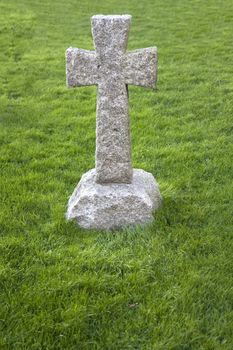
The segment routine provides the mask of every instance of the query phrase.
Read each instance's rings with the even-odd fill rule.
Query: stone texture
[[[71,87],[90,85],[98,85],[97,104],[96,141],[96,161],[95,168],[84,174],[69,201],[66,215],[68,220],[75,220],[81,227],[89,229],[111,229],[138,224],[143,224],[152,220],[153,216],[153,211],[157,209],[161,202],[161,198],[158,186],[152,174],[139,170],[132,169],[131,156],[130,128],[128,106],[128,84],[150,87],[154,87],[157,75],[157,48],[147,48],[130,52],[126,52],[131,16],[127,15],[117,16],[107,16],[99,15],[92,17],[92,29],[95,51],[90,51],[74,48],[69,48],[66,53],[66,60],[67,85]]]
[[[99,184],[95,182],[96,174],[96,170],[92,169],[83,175],[78,185],[69,200],[67,215],[67,219],[74,220],[82,227],[88,229],[103,229],[108,230],[128,226],[150,222],[153,218],[152,212],[160,206],[161,198],[158,186],[152,174],[138,169],[133,169],[133,178],[131,184]]]
[[[156,82],[157,60],[157,52],[156,48],[150,48],[142,49],[130,52],[126,52],[131,16],[127,15],[117,16],[119,15],[111,16],[98,15],[92,17],[92,33],[95,47],[95,51],[90,51],[73,48],[69,48],[66,53],[67,61],[66,71],[67,73],[67,85],[72,87],[86,85],[98,85],[97,104],[96,141],[96,181],[99,183],[131,183],[132,177],[131,152],[130,131],[128,107],[128,101],[127,84],[138,85],[148,87],[153,87]]]

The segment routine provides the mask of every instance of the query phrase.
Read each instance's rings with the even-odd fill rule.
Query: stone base
[[[118,184],[114,183],[101,185],[95,182],[96,172],[92,169],[83,175],[80,181],[69,200],[66,216],[68,220],[75,220],[82,227],[88,229],[94,229],[107,230],[140,224],[144,224],[153,220],[153,211],[157,209],[161,203],[161,197],[158,186],[152,174],[139,169],[133,169],[133,180],[131,184]]]

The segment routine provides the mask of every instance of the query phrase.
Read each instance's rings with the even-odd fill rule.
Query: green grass
[[[233,135],[233,50],[232,41],[233,19],[233,0],[163,0],[66,0],[0,0],[0,107],[1,129],[1,175],[0,308],[0,349],[57,350],[97,349],[214,350],[233,350],[233,277],[232,272],[233,226],[232,217],[233,195],[232,177]],[[92,50],[90,16],[97,13],[112,14],[130,13],[133,17],[129,41],[129,49],[158,45],[159,61],[157,90],[129,87],[133,166],[152,172],[159,182],[163,199],[163,207],[156,215],[154,223],[144,228],[129,229],[119,232],[87,232],[65,221],[64,215],[68,199],[82,174],[94,166],[95,136],[95,110],[96,88],[66,89],[64,52],[69,45]]]

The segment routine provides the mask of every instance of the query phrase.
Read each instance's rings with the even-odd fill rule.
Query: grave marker
[[[67,214],[67,219],[76,219],[79,225],[88,228],[110,229],[127,225],[144,223],[152,219],[152,211],[159,206],[161,200],[158,186],[152,175],[141,170],[132,170],[131,158],[130,127],[128,108],[128,93],[127,88],[128,84],[150,87],[154,87],[156,82],[157,62],[157,48],[149,48],[126,52],[131,15],[116,15],[110,16],[98,15],[92,17],[92,32],[96,51],[91,51],[74,48],[69,48],[66,53],[67,63],[66,69],[67,75],[67,85],[71,87],[90,85],[98,85],[97,103],[96,134],[96,167],[84,175],[70,199]]]

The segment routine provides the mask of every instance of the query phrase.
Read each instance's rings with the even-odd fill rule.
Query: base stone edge
[[[140,169],[133,169],[133,179],[131,184],[119,183],[102,184],[96,183],[96,173],[94,168],[85,173],[82,177],[75,189],[69,200],[66,215],[67,220],[75,220],[79,226],[86,229],[109,230],[123,228],[129,226],[142,225],[153,221],[153,212],[158,209],[161,204],[162,200],[158,185],[152,174]]]

